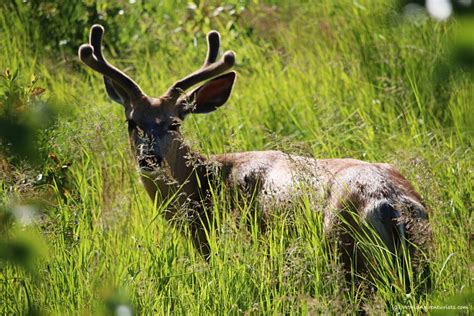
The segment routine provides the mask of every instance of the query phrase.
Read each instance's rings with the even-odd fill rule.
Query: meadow
[[[474,93],[472,70],[457,63],[452,42],[461,23],[454,17],[439,22],[424,13],[404,14],[400,2],[363,0],[285,1],[229,1],[225,6],[213,1],[89,1],[64,4],[53,1],[11,1],[0,4],[0,243],[0,313],[6,315],[135,314],[350,314],[364,310],[374,314],[472,313],[474,304],[472,287],[474,266],[472,249]],[[404,286],[390,283],[393,267],[380,261],[380,278],[361,284],[345,285],[337,260],[328,253],[320,214],[302,201],[299,217],[278,221],[265,234],[252,224],[249,229],[234,224],[224,191],[215,194],[216,229],[209,236],[213,256],[207,264],[179,229],[165,221],[162,214],[170,201],[151,201],[140,183],[134,158],[129,147],[123,108],[106,97],[101,77],[84,66],[77,57],[77,48],[87,41],[89,27],[96,22],[105,25],[104,52],[110,61],[126,71],[149,95],[160,96],[174,81],[201,66],[206,50],[205,34],[213,28],[221,33],[223,49],[236,51],[237,83],[227,104],[209,115],[194,115],[185,121],[183,129],[187,142],[205,155],[237,151],[274,149],[316,158],[352,158],[393,164],[411,181],[429,209],[433,238],[428,254],[433,288],[425,294],[407,293]],[[245,213],[252,205],[240,205]]]

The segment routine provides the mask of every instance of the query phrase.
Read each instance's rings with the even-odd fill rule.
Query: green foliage
[[[49,107],[41,100],[41,96],[45,91],[45,89],[37,85],[38,78],[33,74],[29,82],[26,83],[18,77],[19,73],[17,69],[13,74],[8,68],[0,76],[0,140],[3,154],[17,155],[21,158],[27,159],[34,162],[38,157],[38,130],[45,128],[53,123],[53,113]]]
[[[474,97],[471,74],[452,63],[450,42],[459,26],[455,21],[437,22],[426,16],[418,21],[401,15],[395,2],[369,1],[230,1],[223,6],[216,2],[135,1],[11,1],[0,4],[0,111],[0,222],[0,257],[0,313],[90,314],[134,311],[139,314],[340,314],[355,313],[361,308],[374,314],[386,312],[418,314],[451,304],[448,297],[462,297],[456,304],[473,308],[468,298],[472,290],[472,236]],[[191,241],[162,217],[168,201],[150,201],[139,182],[133,157],[129,152],[122,108],[106,98],[101,77],[82,66],[76,58],[76,48],[87,40],[87,29],[93,22],[105,25],[105,56],[137,81],[148,94],[158,97],[175,81],[201,65],[206,50],[205,32],[213,28],[221,31],[223,48],[237,53],[237,84],[227,105],[212,114],[191,116],[182,126],[189,142],[205,155],[233,151],[273,149],[321,158],[348,157],[395,164],[414,184],[430,210],[434,246],[428,251],[433,288],[425,295],[406,294],[404,282],[410,282],[375,244],[367,243],[379,278],[345,287],[339,265],[322,232],[322,216],[304,199],[291,217],[278,213],[268,234],[260,232],[252,203],[238,205],[242,220],[237,224],[225,193],[215,187],[216,230],[209,232],[213,256],[208,265],[195,251]],[[24,205],[33,205],[38,214],[33,222],[25,226],[18,215]],[[50,116],[51,108],[62,110]],[[389,284],[395,277],[401,283]]]

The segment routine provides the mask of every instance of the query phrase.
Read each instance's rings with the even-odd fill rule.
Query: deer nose
[[[155,139],[152,145],[153,151],[153,155],[156,161],[160,166],[163,160],[163,156],[160,148],[160,144],[158,139]]]
[[[145,142],[137,146],[138,152],[137,151],[138,157],[138,164],[141,169],[147,171],[151,171],[161,166],[163,161],[163,158],[159,149],[158,144],[154,143],[153,144]]]
[[[138,160],[139,169],[147,171],[152,171],[161,166],[162,164],[163,159],[161,157],[154,155],[150,155],[146,157],[140,157]]]
[[[163,158],[160,156],[155,156],[155,160],[157,165],[161,166],[163,161]]]

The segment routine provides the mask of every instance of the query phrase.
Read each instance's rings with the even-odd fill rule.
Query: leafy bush
[[[46,90],[37,84],[38,79],[33,73],[29,81],[20,79],[18,70],[13,72],[7,69],[0,76],[0,138],[1,150],[6,155],[12,155],[16,157],[25,159],[35,162],[38,157],[38,143],[39,131],[52,123],[53,111],[42,101],[41,97]]]

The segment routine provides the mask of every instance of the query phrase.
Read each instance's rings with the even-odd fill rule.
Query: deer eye
[[[169,126],[169,130],[172,131],[177,131],[181,125],[181,122],[177,120],[175,121],[173,121]]]
[[[127,120],[128,126],[128,130],[130,133],[134,131],[139,137],[144,138],[146,135],[145,129],[144,129],[141,127],[134,121],[130,119],[131,120]]]

